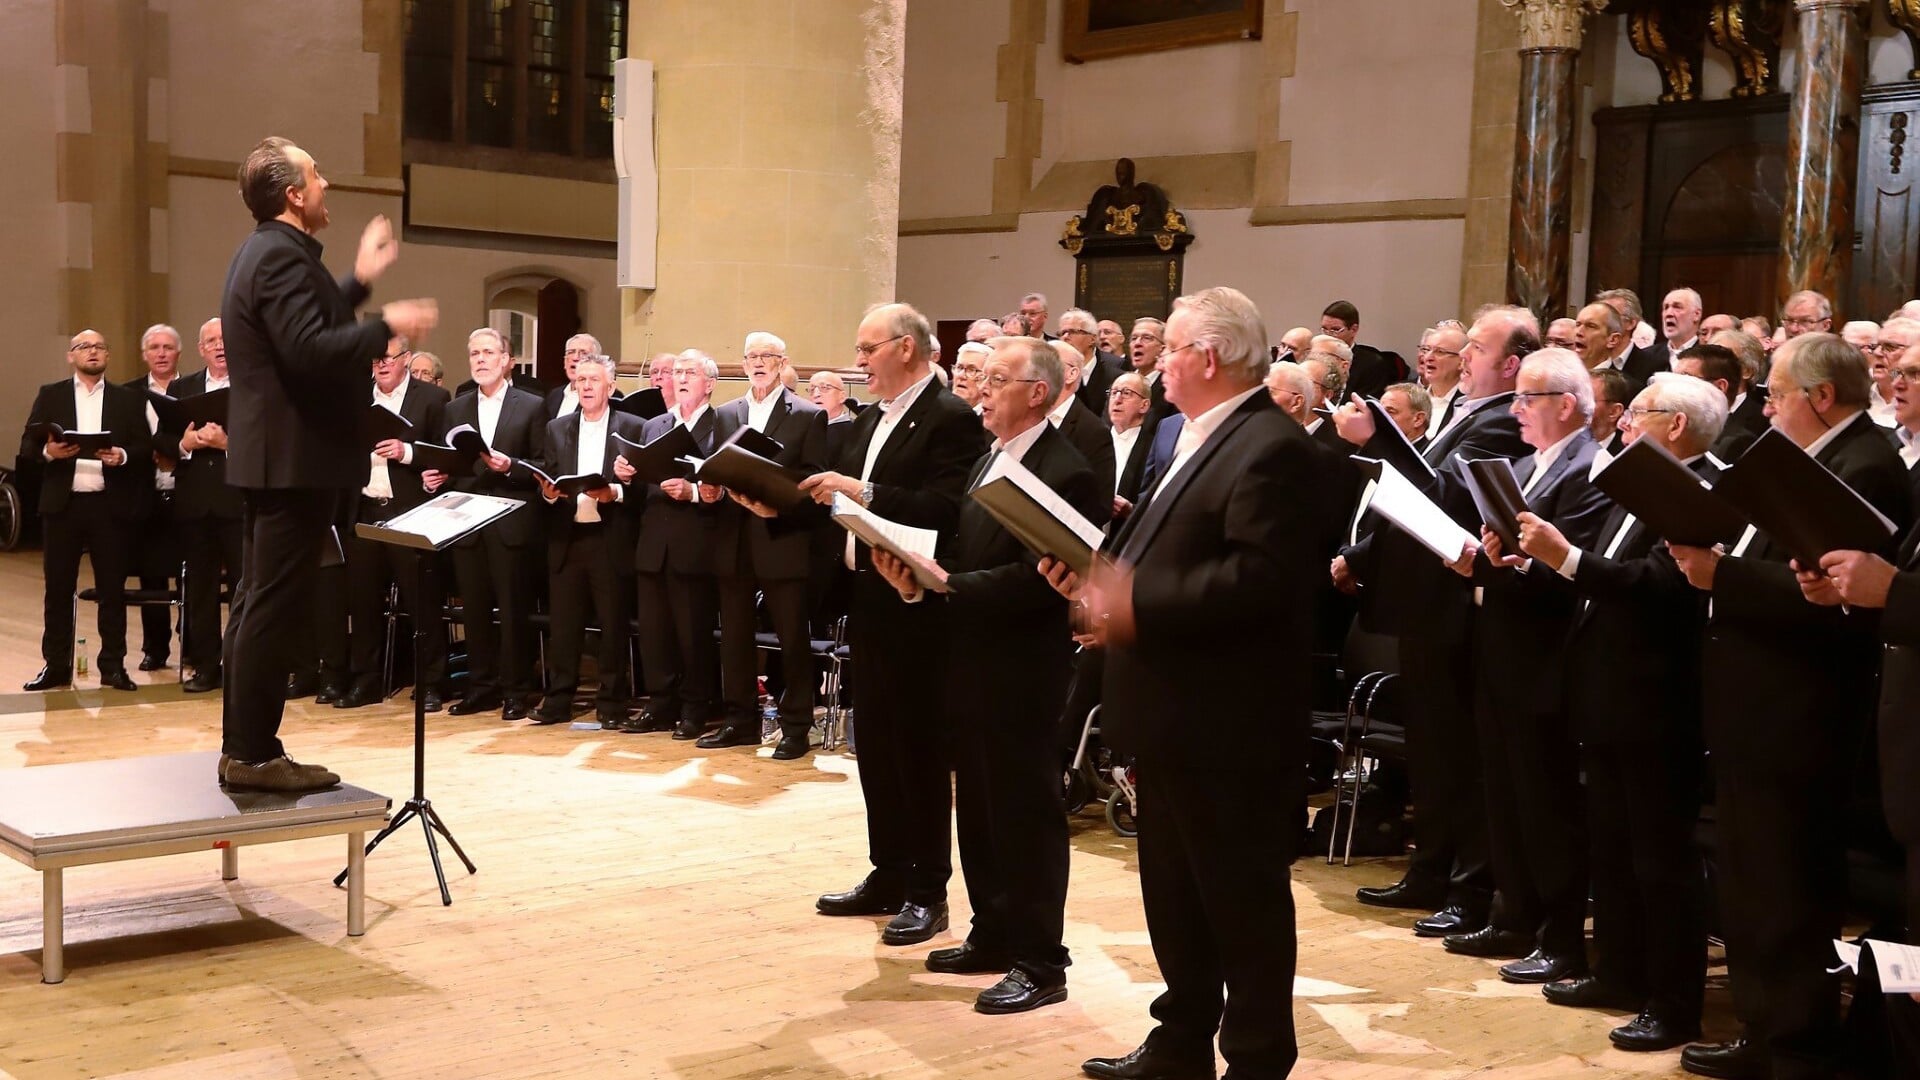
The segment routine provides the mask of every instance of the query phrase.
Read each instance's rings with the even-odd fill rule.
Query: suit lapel
[[[1248,413],[1244,404],[1225,419],[1192,456],[1152,499],[1132,525],[1115,549],[1121,557],[1137,562],[1151,542],[1175,502],[1210,459],[1246,419]]]
[[[893,428],[875,460],[868,479],[879,476],[908,440],[932,405],[932,399],[941,391],[936,381],[925,386]],[[878,418],[876,418],[876,431],[878,426]]]

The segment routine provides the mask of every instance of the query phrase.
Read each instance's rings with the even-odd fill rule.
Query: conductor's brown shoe
[[[293,793],[316,791],[336,786],[340,781],[338,775],[320,766],[296,763],[286,755],[265,762],[251,763],[234,760],[227,761],[223,776],[227,789],[235,791],[259,791]]]

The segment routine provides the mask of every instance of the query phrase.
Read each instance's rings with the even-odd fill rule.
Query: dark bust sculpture
[[[1115,184],[1102,186],[1093,194],[1082,226],[1097,235],[1132,236],[1142,232],[1154,232],[1162,228],[1170,205],[1165,193],[1154,184],[1136,181],[1134,162],[1124,156],[1115,163]]]

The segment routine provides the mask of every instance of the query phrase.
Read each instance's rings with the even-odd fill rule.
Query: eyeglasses
[[[1896,380],[1912,383],[1920,383],[1920,365],[1899,365],[1892,368],[1892,377]]]
[[[107,352],[107,345],[100,343],[77,343],[70,346],[69,353],[93,352]]]
[[[1516,391],[1514,394],[1516,406],[1533,398],[1556,397],[1570,393],[1563,391],[1550,391],[1528,392]]]
[[[1871,351],[1886,355],[1898,354],[1909,347],[1907,343],[1889,342],[1882,341],[1866,346],[1863,351]]]
[[[1822,322],[1829,321],[1829,319],[1796,317],[1789,316],[1783,319],[1783,326],[1791,328],[1810,328],[1818,325]]]
[[[744,359],[748,361],[765,362],[774,362],[785,358],[784,353],[772,352],[746,353]]]
[[[1147,400],[1146,396],[1129,388],[1114,388],[1107,391],[1107,398],[1112,399],[1124,400],[1130,397],[1142,400]]]
[[[987,377],[984,381],[985,388],[990,391],[997,392],[1012,383],[1038,383],[1044,380],[1032,378],[1012,378],[999,374],[995,374]]]
[[[1157,336],[1150,334],[1134,334],[1128,340],[1132,342],[1151,342],[1162,343],[1163,339]]]
[[[1637,424],[1649,414],[1672,414],[1678,410],[1647,407],[1634,406],[1627,409],[1625,415],[1629,421]]]
[[[1462,354],[1458,351],[1448,350],[1436,347],[1428,347],[1422,346],[1416,352],[1434,356],[1449,356],[1458,357]]]
[[[1092,337],[1096,336],[1095,332],[1077,328],[1062,329],[1059,336],[1063,338],[1073,335],[1078,334]]]
[[[857,343],[854,347],[856,354],[863,359],[870,359],[876,352],[911,335],[901,334],[876,343],[868,344]]]
[[[952,368],[954,376],[961,376],[978,377],[984,374],[984,368],[978,365],[970,364],[957,364]]]
[[[1188,349],[1196,346],[1198,342],[1190,342],[1184,345],[1166,350],[1161,356],[1160,361],[1163,365],[1169,362],[1180,353]]]

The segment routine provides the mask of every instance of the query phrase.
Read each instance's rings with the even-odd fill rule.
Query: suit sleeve
[[[1883,640],[1888,644],[1920,648],[1920,572],[1902,572],[1896,574],[1890,590],[1887,605],[1882,615],[1880,628]]]
[[[328,326],[325,313],[309,287],[305,263],[293,249],[276,245],[264,251],[258,268],[257,297],[263,328],[277,355],[295,375],[320,376],[366,368],[369,358],[382,350],[391,333],[383,321],[374,316],[359,322]],[[352,288],[342,290],[350,298],[365,299],[366,289],[355,282]]]
[[[1038,557],[1023,547],[1015,561],[983,570],[950,574],[948,585],[953,589],[949,599],[953,605],[968,608],[985,608],[1002,613],[1046,612],[1060,604],[1060,596],[1037,571]],[[1084,516],[1098,502],[1103,491],[1095,474],[1088,468],[1077,465],[1054,490]]]
[[[1133,579],[1133,603],[1137,635],[1142,649],[1158,638],[1185,639],[1250,631],[1271,623],[1277,610],[1297,611],[1309,605],[1313,582],[1315,525],[1296,508],[1310,503],[1313,486],[1310,455],[1302,441],[1275,441],[1262,447],[1237,478],[1220,515],[1224,549],[1219,557],[1184,565],[1144,565]]]
[[[37,439],[31,434],[31,429],[34,424],[50,422],[54,420],[51,398],[47,387],[42,387],[36,397],[28,417],[21,441],[20,456],[26,459],[38,461],[42,460],[45,446],[45,438]]]
[[[1657,541],[1647,555],[1628,560],[1613,560],[1595,552],[1583,549],[1576,574],[1571,584],[1577,594],[1595,598],[1629,598],[1679,600],[1695,594],[1663,543]]]
[[[938,530],[949,543],[957,524],[959,508],[971,467],[986,450],[986,437],[977,417],[969,410],[953,410],[938,417],[942,427],[928,441],[927,468],[915,487],[875,483],[871,510],[878,515],[905,524]]]

